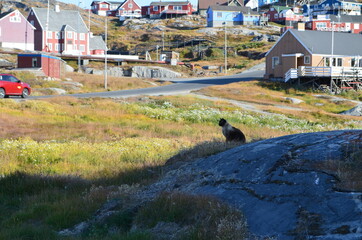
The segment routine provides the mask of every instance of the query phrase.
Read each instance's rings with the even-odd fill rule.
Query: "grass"
[[[353,128],[360,129],[362,124],[358,118],[341,116],[335,113],[352,106],[345,102],[336,103],[314,97],[313,93],[292,89],[286,90],[280,86],[254,81],[209,88],[200,91],[204,94],[221,97],[227,99],[213,101],[192,96],[162,96],[131,98],[126,100],[98,99],[79,99],[68,97],[57,97],[45,100],[34,100],[20,101],[12,99],[0,100],[0,120],[2,124],[0,131],[0,210],[0,239],[59,239],[56,231],[70,227],[91,217],[106,200],[115,198],[123,200],[123,207],[106,224],[94,225],[83,236],[62,238],[67,239],[155,239],[153,231],[160,221],[169,224],[175,224],[181,229],[186,239],[229,239],[235,239],[233,233],[247,234],[242,214],[221,204],[217,200],[204,196],[198,197],[175,193],[166,193],[136,211],[131,211],[132,200],[131,196],[145,185],[157,180],[168,167],[176,167],[179,163],[211,155],[235,146],[226,143],[217,124],[220,117],[224,117],[245,133],[248,142],[295,133]],[[320,167],[335,174],[342,181],[337,187],[341,189],[360,190],[360,168],[359,163],[360,149],[346,147],[347,160],[334,161]],[[246,101],[261,105],[266,111],[279,113],[267,115],[243,110],[227,101],[228,99]],[[284,99],[285,95],[303,99],[302,107],[309,111],[281,110],[278,106],[297,107]],[[134,224],[138,226],[137,230],[129,231]]]

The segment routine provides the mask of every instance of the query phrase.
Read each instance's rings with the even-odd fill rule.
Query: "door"
[[[12,89],[12,94],[21,94],[22,92],[22,88],[21,81],[16,78],[17,77],[11,76],[7,76],[9,77]]]

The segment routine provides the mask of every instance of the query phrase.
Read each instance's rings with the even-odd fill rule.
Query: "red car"
[[[11,95],[22,96],[20,97],[25,98],[30,95],[31,91],[31,88],[29,84],[25,83],[24,83],[19,80],[14,76],[10,74],[0,74],[0,98],[5,98],[10,96]]]

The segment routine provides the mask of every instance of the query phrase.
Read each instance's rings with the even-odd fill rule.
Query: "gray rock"
[[[152,198],[162,191],[178,191],[193,194],[209,195],[214,196],[240,209],[246,216],[249,228],[255,235],[273,237],[284,240],[293,239],[306,239],[310,236],[317,240],[328,239],[362,239],[362,193],[338,192],[335,187],[338,177],[318,169],[318,165],[330,160],[336,160],[344,161],[347,148],[362,146],[362,130],[341,131],[310,133],[286,136],[243,145],[222,153],[185,164],[179,168],[168,172],[163,179],[153,185],[143,192],[143,198],[147,197]],[[346,229],[342,238],[338,233]]]
[[[165,68],[159,67],[158,67],[137,66],[136,66],[132,68],[132,77],[143,78],[176,78],[181,77],[181,74]]]
[[[74,68],[67,64],[65,66],[65,71],[68,72],[74,72]]]
[[[296,98],[286,97],[284,99],[291,102],[293,104],[299,104],[305,101]]]
[[[345,111],[340,114],[344,115],[357,116],[362,116],[362,105],[360,105],[362,104],[358,105],[355,107],[349,110]]]

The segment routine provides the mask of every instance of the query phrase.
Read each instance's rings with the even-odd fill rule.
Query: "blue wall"
[[[223,26],[225,21],[226,25],[258,25],[259,23],[259,16],[251,15],[245,13],[234,11],[236,12],[227,11],[215,10],[215,11],[210,8],[207,11],[207,19],[208,27],[214,27]]]

